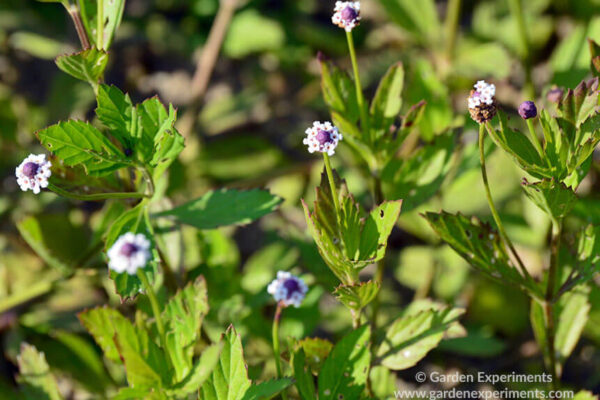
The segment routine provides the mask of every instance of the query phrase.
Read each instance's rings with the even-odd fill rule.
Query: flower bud
[[[524,119],[536,118],[537,114],[537,109],[534,102],[532,101],[525,101],[519,106],[518,111],[519,115]]]
[[[556,88],[551,90],[547,93],[547,100],[550,102],[555,103],[559,103],[562,99],[564,92],[561,88]]]

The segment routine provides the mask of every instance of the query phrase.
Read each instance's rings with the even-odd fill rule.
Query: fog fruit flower
[[[322,123],[317,121],[314,122],[312,127],[308,128],[305,132],[307,136],[303,141],[304,144],[308,146],[308,151],[311,153],[316,152],[326,153],[330,156],[334,154],[339,141],[342,140],[342,134],[339,133],[338,128],[334,126],[329,122]]]
[[[138,269],[145,267],[151,258],[151,254],[150,250],[151,244],[145,235],[128,232],[119,237],[107,253],[109,260],[108,268],[118,273],[126,272],[131,275],[135,275]]]
[[[519,115],[524,119],[528,119],[533,118],[537,116],[537,109],[534,102],[532,101],[525,101],[519,106],[518,111]]]
[[[496,113],[497,107],[495,96],[495,84],[489,84],[482,80],[479,80],[474,86],[474,90],[471,90],[468,100],[468,106],[472,119],[481,124],[482,124],[492,119]]]
[[[46,160],[46,156],[42,154],[37,155],[31,154],[26,158],[25,158],[15,171],[17,181],[22,191],[32,190],[36,194],[40,193],[40,189],[48,187],[48,179],[51,175],[51,162]]]
[[[360,2],[344,1],[337,1],[335,5],[334,12],[332,19],[333,24],[337,25],[338,27],[343,28],[348,32],[351,32],[353,28],[359,24],[361,18],[360,15]]]
[[[288,272],[282,271],[277,272],[277,278],[270,283],[267,289],[268,293],[272,295],[277,302],[281,302],[285,306],[294,305],[296,308],[300,306],[308,290],[307,286],[302,279],[295,276]]]

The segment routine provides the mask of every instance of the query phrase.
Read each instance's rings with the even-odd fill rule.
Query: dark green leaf
[[[294,372],[295,384],[302,400],[312,400],[316,398],[316,392],[313,377],[309,366],[306,362],[306,356],[303,350],[299,349],[293,356],[292,366]]]
[[[346,72],[337,67],[334,63],[320,54],[319,59],[321,67],[321,81],[323,96],[325,101],[332,112],[337,112],[351,123],[354,124],[358,121],[360,115],[354,83]]]
[[[558,183],[554,180],[543,180],[539,182],[530,183],[524,178],[522,183],[522,187],[525,193],[530,200],[546,213],[547,213],[552,220],[557,221],[568,215],[576,202],[577,198],[573,190],[567,187],[562,183]]]
[[[291,378],[281,378],[263,382],[258,384],[254,384],[247,390],[242,399],[243,400],[255,400],[270,399],[284,390],[288,387],[292,385],[293,381]]]
[[[188,203],[178,206],[171,210],[155,214],[156,217],[173,217],[180,222],[201,229],[213,229],[220,226],[235,225],[245,225],[275,210],[283,200],[265,190],[256,189],[245,191],[241,191],[233,189],[222,189],[217,191],[211,191],[199,198]]]
[[[90,124],[80,121],[71,120],[53,125],[36,133],[42,145],[62,160],[66,166],[82,165],[88,174],[96,176],[106,175],[128,164],[123,153],[104,136],[100,131]]]
[[[103,31],[103,45],[101,49],[107,50],[110,46],[114,37],[115,33],[121,22],[125,5],[125,0],[112,0],[110,1],[103,1],[104,30]],[[91,43],[98,45],[97,40],[97,28],[98,24],[97,19],[97,10],[98,8],[96,0],[77,0],[79,6],[81,17]]]
[[[115,86],[102,84],[98,89],[96,114],[99,120],[111,130],[111,134],[121,141],[125,147],[132,150],[138,138],[138,122],[136,110],[132,103],[130,97]]]

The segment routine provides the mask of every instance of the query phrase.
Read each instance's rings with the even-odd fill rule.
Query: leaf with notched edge
[[[573,190],[567,187],[562,183],[551,180],[543,180],[539,182],[530,183],[523,177],[522,187],[528,198],[548,215],[552,220],[556,221],[566,216],[571,210],[577,198]]]
[[[77,53],[66,55],[62,55],[56,58],[55,62],[60,69],[66,73],[80,80],[88,82],[94,86],[95,86],[103,75],[108,62],[108,54],[100,49],[92,48]]]
[[[379,283],[375,281],[367,281],[352,285],[341,285],[335,288],[334,293],[337,299],[350,309],[359,312],[365,307],[376,297],[380,287]]]
[[[383,258],[385,254],[388,238],[399,216],[402,200],[390,201],[382,203],[365,216],[359,205],[348,192],[345,182],[340,180],[334,170],[334,178],[340,200],[340,211],[339,222],[336,213],[326,172],[322,173],[320,185],[317,189],[317,199],[314,205],[314,212],[310,212],[306,203],[302,200],[307,224],[322,257],[335,275],[345,284],[352,284],[356,282],[359,270]]]

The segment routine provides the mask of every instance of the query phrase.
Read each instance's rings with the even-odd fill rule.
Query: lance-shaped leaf
[[[106,307],[83,311],[78,318],[90,333],[109,359],[124,365],[129,385],[135,388],[153,388],[170,384],[171,380],[170,364],[165,357],[165,354],[150,337],[147,331],[134,325],[116,310]]]
[[[272,398],[276,395],[280,393],[288,387],[292,385],[293,381],[291,378],[281,378],[263,382],[250,386],[242,398],[242,400],[267,400]]]
[[[428,212],[424,216],[438,236],[447,243],[460,255],[477,270],[494,279],[526,289],[531,293],[541,297],[541,292],[538,286],[532,281],[522,276],[511,263],[498,233],[492,229],[490,225],[482,222],[474,217],[470,220],[461,214],[454,215],[445,212],[437,213]]]
[[[399,115],[402,105],[402,100],[401,96],[404,80],[404,70],[401,62],[391,66],[381,80],[372,102],[370,110],[371,116],[371,128],[375,133],[376,137],[380,136],[388,132],[394,121]]]
[[[365,307],[376,297],[380,287],[379,283],[375,281],[369,281],[351,285],[340,285],[334,290],[334,294],[338,300],[350,309],[356,312],[360,312]]]
[[[385,202],[373,209],[370,214],[364,215],[359,205],[348,192],[345,182],[340,180],[334,170],[334,180],[340,200],[340,216],[336,215],[331,191],[326,172],[322,173],[320,186],[316,190],[317,194],[313,213],[310,212],[306,203],[302,200],[307,224],[322,257],[335,275],[345,284],[352,284],[356,282],[359,270],[383,258],[385,254],[388,238],[398,218],[402,200]]]
[[[151,250],[153,257],[142,270],[146,275],[150,283],[153,283],[157,272],[157,268],[159,257],[154,237],[154,232],[150,222],[147,210],[144,204],[140,203],[141,204],[123,214],[113,223],[108,231],[105,247],[105,251],[109,250],[119,237],[128,232],[143,234],[151,243]],[[125,272],[121,273],[110,270],[109,275],[111,279],[115,282],[116,291],[123,301],[129,298],[133,298],[142,291],[146,289],[137,275],[131,275]]]
[[[190,373],[193,365],[192,360],[194,352],[194,346],[200,334],[200,330],[203,319],[208,311],[208,302],[206,284],[203,277],[200,277],[193,282],[190,282],[185,288],[181,290],[167,303],[162,315],[162,318],[165,325],[166,341],[166,347],[171,357],[175,371],[176,380],[180,381]]]
[[[278,207],[283,200],[265,190],[257,189],[243,191],[232,189],[223,189],[208,192],[199,198],[169,210],[153,215],[157,217],[171,217],[182,223],[193,226],[198,229],[213,229],[221,226],[234,225],[244,225],[272,212]]]
[[[294,371],[295,385],[299,393],[302,400],[312,400],[316,398],[316,391],[312,374],[309,366],[306,361],[306,356],[303,349],[301,348],[294,352],[293,355],[292,366]]]
[[[574,290],[567,293],[560,298],[557,304],[556,311],[557,318],[555,340],[555,347],[558,357],[558,362],[563,365],[574,349],[578,342],[588,320],[588,317],[591,306],[589,300],[590,287],[582,285]]]
[[[454,158],[454,150],[456,143],[456,135],[452,130],[435,137],[433,142],[423,146],[417,150],[406,159],[394,159],[388,163],[382,172],[381,177],[384,184],[384,193],[391,198],[403,198],[402,206],[405,213],[424,203],[437,193],[452,167]]]
[[[354,330],[340,340],[335,346],[326,360],[320,373],[318,379],[319,400],[358,399],[362,393],[367,379],[368,367],[370,363],[371,355],[369,350],[370,330],[369,325],[364,325]]]
[[[96,86],[103,75],[108,61],[108,54],[100,49],[92,48],[77,53],[59,56],[55,61],[57,65],[61,70],[74,77],[83,81],[89,82],[92,86]]]
[[[221,341],[223,347],[220,356],[219,362],[213,371],[210,377],[202,386],[200,390],[200,399],[205,400],[241,400],[251,385],[244,359],[241,339],[232,324],[222,336]]]
[[[532,183],[523,178],[522,187],[528,198],[548,215],[554,221],[564,218],[572,209],[577,199],[577,197],[571,188],[566,187],[563,183],[545,179],[541,181]]]
[[[129,162],[123,153],[94,126],[82,121],[71,120],[56,124],[36,132],[41,144],[63,161],[66,166],[82,165],[88,174],[95,176],[107,175],[116,170],[126,166]]]
[[[432,302],[424,302],[408,309],[401,317],[395,320],[387,330],[385,338],[377,351],[377,356],[381,361],[382,365],[394,370],[402,370],[412,367],[438,345],[445,336],[455,337],[463,334],[463,330],[457,323],[458,318],[464,313],[465,309],[446,307]]]
[[[320,53],[318,57],[321,67],[321,81],[323,96],[325,101],[331,110],[340,114],[346,118],[350,123],[355,124],[358,120],[360,115],[354,83],[346,72],[338,67],[330,60]]]
[[[25,343],[22,343],[20,353],[17,358],[20,373],[17,379],[27,400],[62,400],[63,398],[60,393],[56,382],[50,370],[43,353],[38,352],[35,347]]]
[[[547,165],[531,142],[527,136],[510,128],[507,121],[506,116],[502,111],[498,112],[500,127],[499,131],[488,126],[488,132],[496,144],[510,155],[523,170],[535,177],[540,178],[551,178],[553,176]]]

